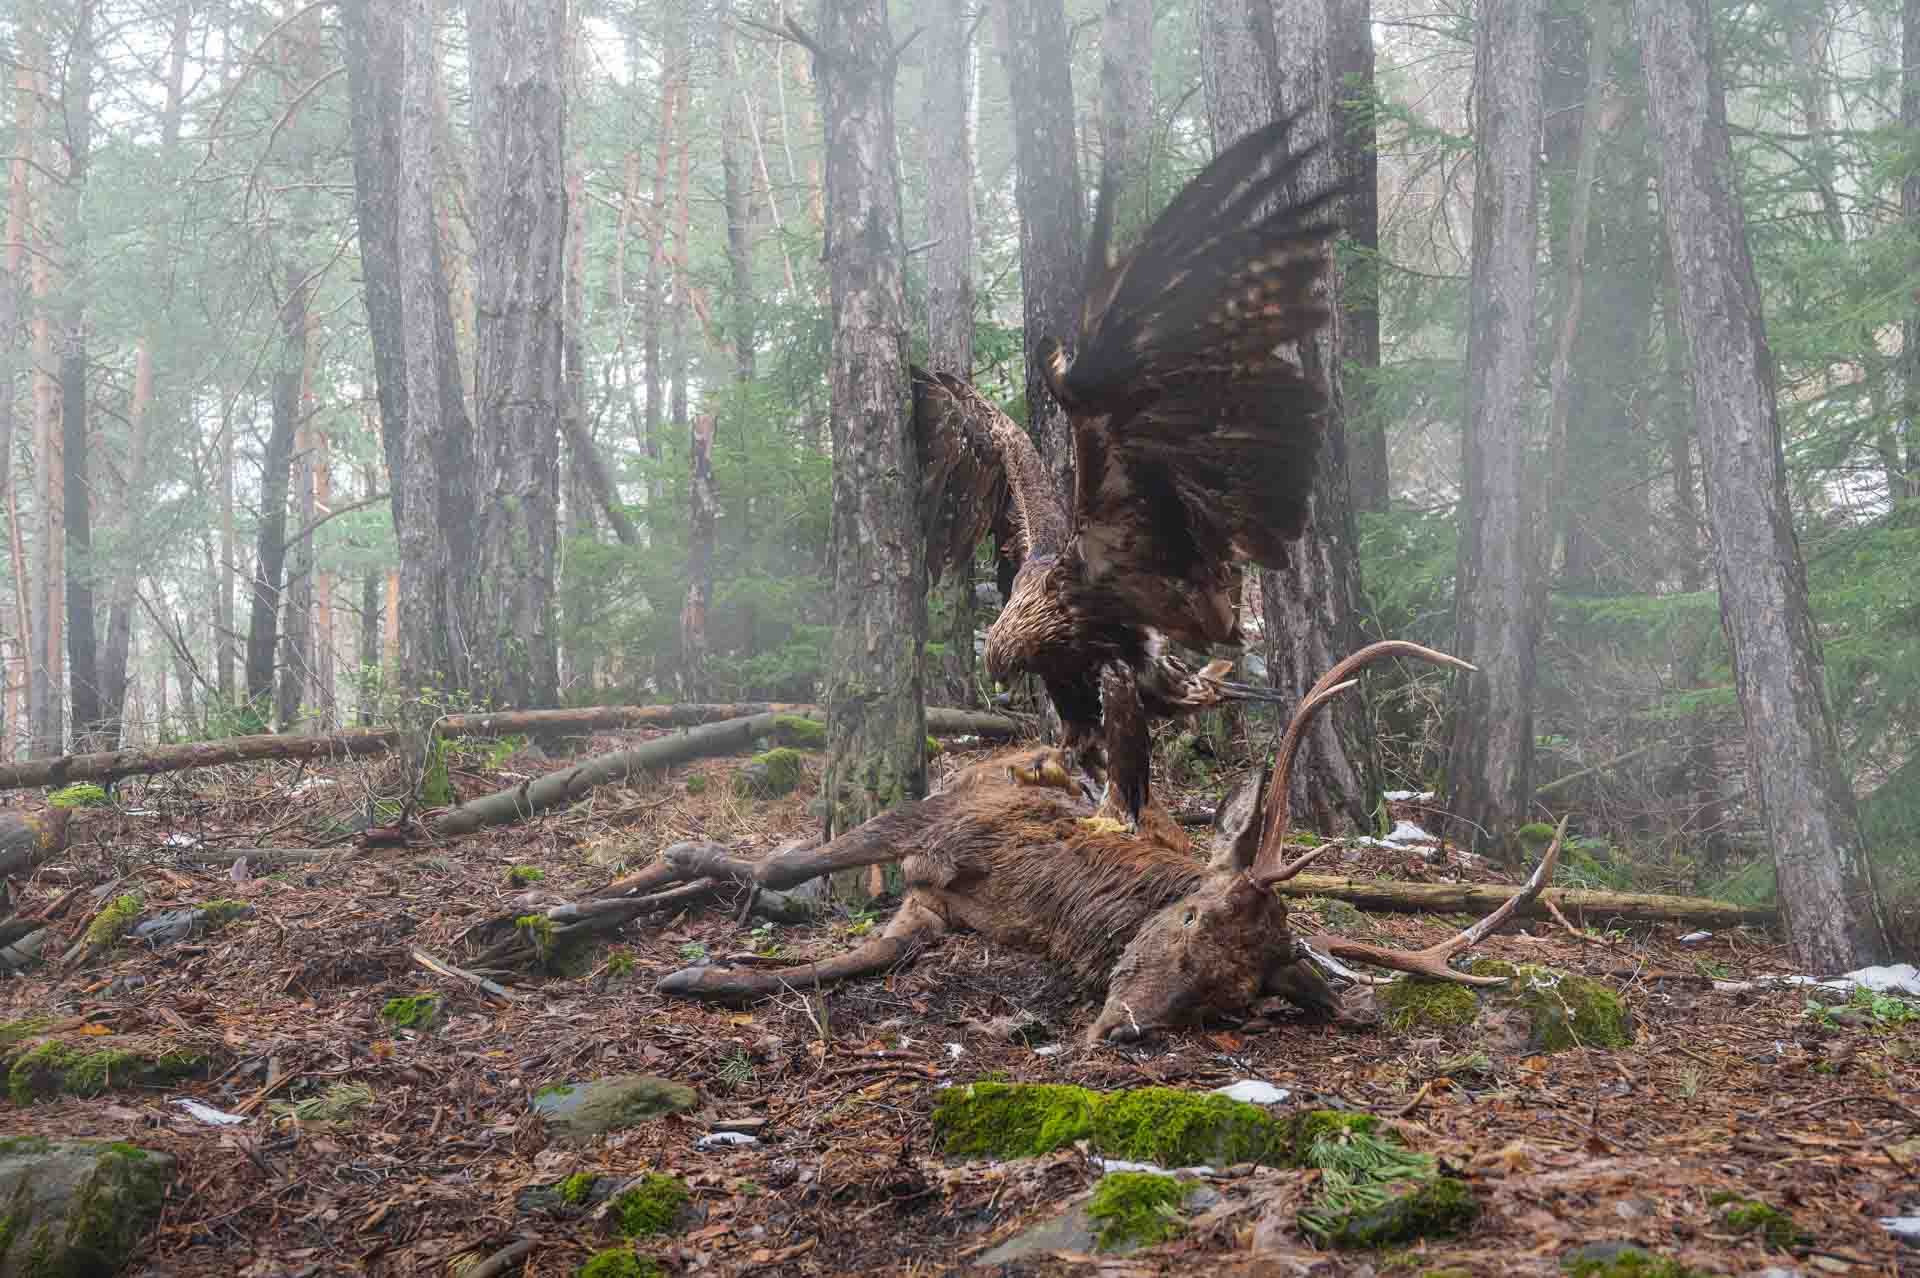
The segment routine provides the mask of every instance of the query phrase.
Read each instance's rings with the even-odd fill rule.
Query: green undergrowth
[[[104,806],[109,802],[105,788],[93,783],[75,783],[54,791],[48,795],[48,802],[52,807],[69,808]]]
[[[622,1247],[602,1250],[587,1260],[576,1272],[578,1278],[660,1278],[665,1272],[655,1258],[638,1256],[631,1249]]]
[[[1605,1254],[1577,1253],[1562,1261],[1562,1271],[1570,1278],[1713,1278],[1709,1271],[1700,1270],[1629,1244],[1601,1249]]]

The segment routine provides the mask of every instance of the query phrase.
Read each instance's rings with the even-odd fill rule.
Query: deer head
[[[1133,1040],[1152,1030],[1191,1025],[1212,1016],[1243,1012],[1262,997],[1280,996],[1318,1014],[1338,1011],[1338,996],[1306,957],[1314,952],[1465,984],[1495,984],[1501,979],[1457,973],[1447,966],[1449,956],[1483,939],[1539,893],[1550,874],[1561,844],[1558,836],[1526,886],[1485,919],[1447,941],[1419,952],[1398,951],[1325,936],[1301,942],[1290,933],[1284,900],[1271,889],[1296,875],[1329,848],[1325,844],[1285,864],[1277,863],[1287,829],[1287,784],[1293,761],[1314,711],[1355,684],[1347,677],[1361,665],[1384,655],[1408,655],[1472,670],[1467,663],[1412,643],[1389,641],[1364,648],[1329,670],[1300,703],[1277,751],[1272,780],[1264,767],[1251,774],[1218,808],[1211,873],[1194,892],[1155,914],[1140,928],[1110,973],[1106,1002],[1086,1036],[1090,1043]]]

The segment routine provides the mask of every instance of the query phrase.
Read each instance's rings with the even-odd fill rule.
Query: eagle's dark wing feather
[[[1322,384],[1276,348],[1308,338],[1330,319],[1322,282],[1331,264],[1327,243],[1335,227],[1326,210],[1338,186],[1287,204],[1277,199],[1306,156],[1285,154],[1289,120],[1253,132],[1217,157],[1163,212],[1133,251],[1111,268],[1093,259],[1078,348],[1070,366],[1056,345],[1045,352],[1050,383],[1073,419],[1076,459],[1075,540],[1069,553],[1083,562],[1070,601],[1091,622],[1150,625],[1193,647],[1239,640],[1234,607],[1237,560],[1275,564],[1304,526],[1326,403]],[[1096,226],[1095,255],[1104,259],[1103,232]]]
[[[961,378],[912,367],[913,419],[922,465],[922,502],[929,580],[936,583],[945,569],[971,557],[980,539],[992,530],[1014,557],[1058,553],[1065,541],[1065,518],[1032,442],[1021,428]]]

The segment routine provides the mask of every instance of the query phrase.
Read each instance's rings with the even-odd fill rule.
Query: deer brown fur
[[[835,960],[779,969],[688,968],[661,979],[662,993],[709,999],[748,999],[871,973],[905,960],[950,928],[970,928],[998,944],[1051,958],[1087,996],[1105,998],[1087,1040],[1097,1042],[1244,1012],[1261,997],[1278,994],[1320,1013],[1338,1007],[1333,991],[1297,950],[1275,883],[1296,874],[1318,851],[1278,869],[1269,862],[1277,827],[1261,822],[1260,792],[1276,793],[1259,777],[1251,799],[1222,805],[1230,823],[1217,834],[1228,846],[1211,867],[1193,860],[1184,833],[1162,812],[1137,835],[1114,831],[1088,819],[1093,805],[1070,772],[1064,750],[1031,748],[1003,753],[965,769],[939,794],[889,810],[826,845],[752,863],[735,860],[714,844],[682,844],[668,850],[667,859],[687,877],[709,876],[778,890],[830,872],[899,860],[907,895],[883,934]],[[1296,713],[1296,725],[1343,687],[1324,680]],[[1428,974],[1460,980],[1430,951],[1403,957]],[[1284,804],[1285,775],[1301,733],[1290,730],[1276,770],[1277,793]],[[1352,956],[1392,966],[1398,953],[1364,948]],[[1518,898],[1482,924],[1489,928],[1512,913]],[[1558,842],[1529,889],[1536,894]]]

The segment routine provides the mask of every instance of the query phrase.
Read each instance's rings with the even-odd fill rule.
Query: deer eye
[[[1191,927],[1195,922],[1197,915],[1197,910],[1190,908],[1185,912],[1182,922],[1182,927]]]

